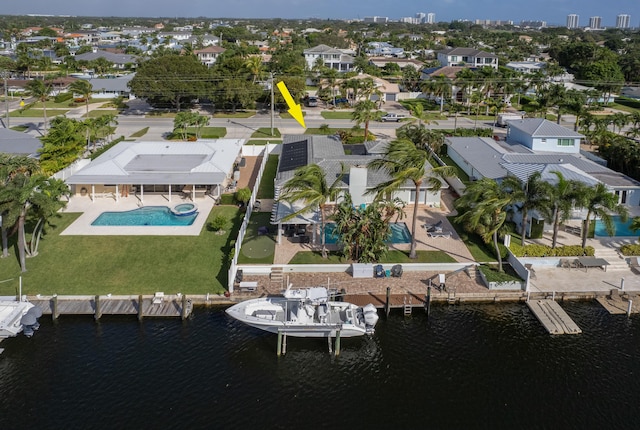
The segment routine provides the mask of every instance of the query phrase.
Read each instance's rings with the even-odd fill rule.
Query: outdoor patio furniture
[[[441,232],[442,230],[443,221],[441,220],[434,224],[424,224],[424,228],[428,231],[426,232]]]
[[[402,265],[397,264],[391,267],[391,276],[394,277],[398,277],[398,278],[402,276],[403,270]]]
[[[632,270],[635,269],[636,271],[640,271],[640,257],[630,257],[629,262],[629,264]]]
[[[609,264],[605,259],[593,257],[577,257],[577,261],[580,266],[585,268],[585,271],[588,271],[588,268],[593,267],[601,267],[606,273],[606,268]]]
[[[383,278],[386,276],[385,271],[382,265],[379,264],[375,266],[374,271],[374,277],[377,278]]]
[[[451,233],[449,232],[445,232],[441,230],[442,231],[432,231],[434,232],[428,231],[427,233],[429,237],[434,238],[449,238],[451,237]]]
[[[566,259],[560,259],[559,264],[560,262],[560,267],[570,269],[572,265],[570,260]]]
[[[536,273],[534,269],[532,264],[525,264],[525,268],[529,271],[530,277],[530,279],[536,279]]]
[[[162,304],[164,300],[164,293],[162,292],[156,292],[152,300],[152,304]]]

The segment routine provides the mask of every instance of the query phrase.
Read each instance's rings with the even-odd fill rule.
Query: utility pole
[[[9,117],[9,108],[8,93],[7,80],[9,76],[9,72],[7,71],[2,71],[1,74],[4,81],[4,89],[5,109],[6,119],[5,126],[7,129],[10,128]]]
[[[270,72],[270,78],[271,84],[270,82],[271,100],[271,115],[270,119],[271,119],[270,123],[271,135],[273,138],[274,134],[274,79],[273,72]]]

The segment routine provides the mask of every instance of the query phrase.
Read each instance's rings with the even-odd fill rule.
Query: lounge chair
[[[640,257],[631,257],[629,260],[629,264],[631,269],[636,271],[640,272]]]
[[[560,267],[565,268],[571,269],[572,263],[567,259],[560,259],[559,264],[560,262]]]
[[[451,237],[451,233],[449,232],[445,232],[441,230],[439,231],[427,231],[428,236],[432,238],[440,238],[438,237],[445,238],[449,238]]]
[[[442,229],[443,221],[441,220],[434,224],[425,224],[424,227],[427,231],[428,232],[436,232],[440,231],[441,233]]]

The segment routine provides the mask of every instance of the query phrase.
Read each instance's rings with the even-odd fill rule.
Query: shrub
[[[208,224],[208,228],[213,231],[220,231],[225,229],[225,228],[228,224],[228,220],[225,216],[221,215],[216,215]]]
[[[564,246],[553,248],[547,245],[533,244],[527,245],[523,247],[518,244],[512,243],[510,247],[511,252],[517,257],[559,257],[582,256],[584,255],[589,256],[595,255],[594,247],[588,246],[583,250],[582,246],[576,245]]]
[[[624,244],[620,249],[620,251],[623,255],[628,256],[639,256],[640,254],[640,244]]]
[[[57,103],[62,103],[66,101],[70,100],[73,98],[73,94],[71,93],[61,93],[56,96],[55,95],[54,101]]]
[[[251,198],[251,190],[248,188],[240,188],[236,193],[235,197],[237,201],[241,202],[246,205],[246,204]]]
[[[330,127],[329,124],[322,124],[319,126],[319,130],[323,131],[324,132],[328,131]]]

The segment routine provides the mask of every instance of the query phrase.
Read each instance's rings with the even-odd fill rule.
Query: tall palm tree
[[[26,246],[25,225],[27,217],[30,211],[34,213],[40,218],[50,216],[67,204],[60,198],[69,193],[68,189],[61,180],[51,178],[41,172],[38,164],[24,157],[20,157],[17,161],[22,161],[22,167],[9,171],[4,168],[2,170],[3,177],[9,178],[0,190],[0,211],[3,215],[2,218],[3,228],[14,228],[18,235],[17,241],[21,271],[26,273]],[[16,163],[12,163],[15,168]]]
[[[324,228],[326,220],[326,209],[330,200],[335,200],[339,191],[339,186],[345,173],[345,165],[342,166],[342,171],[331,185],[327,183],[325,173],[321,167],[316,164],[310,164],[299,168],[295,170],[294,176],[287,181],[282,188],[279,200],[288,202],[292,204],[299,201],[303,203],[302,208],[284,218],[285,221],[310,211],[319,210],[321,218],[321,235],[322,253],[323,259],[327,257],[325,242]]]
[[[90,97],[91,97],[93,86],[88,80],[79,79],[70,84],[69,88],[72,93],[81,95],[85,101],[86,111],[87,116],[89,111],[88,105]]]
[[[364,141],[366,142],[368,138],[369,128],[369,124],[371,120],[375,120],[377,118],[378,114],[375,103],[369,100],[363,100],[356,103],[354,107],[353,115],[353,119],[358,126],[363,123],[365,124],[364,137]]]
[[[263,77],[264,72],[264,68],[262,62],[262,58],[258,56],[254,56],[246,59],[244,65],[248,72],[252,75],[253,79],[253,83],[255,83]]]
[[[619,214],[623,222],[626,222],[628,215],[628,211],[627,207],[618,203],[618,196],[610,192],[604,184],[599,182],[593,187],[588,187],[577,197],[576,206],[587,209],[587,214],[583,224],[584,226],[581,233],[582,237],[582,248],[585,248],[592,215],[601,219],[607,232],[612,237],[615,233],[615,227],[611,213]]]
[[[484,178],[469,185],[466,189],[464,194],[455,204],[456,208],[461,214],[456,218],[456,222],[462,223],[466,229],[478,233],[486,243],[493,242],[499,266],[497,270],[502,271],[502,259],[498,241],[498,233],[503,227],[507,218],[507,208],[518,201],[518,194],[513,190],[519,190],[521,185],[517,178],[510,176],[499,183],[489,178]]]
[[[404,139],[397,139],[388,144],[382,157],[372,160],[367,166],[373,170],[381,170],[391,177],[390,179],[373,188],[370,193],[376,193],[376,200],[380,200],[406,186],[407,182],[413,183],[415,192],[415,199],[413,211],[412,239],[409,258],[416,259],[416,232],[419,201],[420,193],[424,182],[428,182],[428,189],[436,190],[442,188],[442,181],[445,177],[455,175],[454,169],[449,166],[431,168],[427,175],[427,167],[430,166],[428,152],[417,147],[412,141]]]
[[[444,102],[445,98],[449,98],[451,95],[452,81],[445,76],[441,75],[432,78],[421,83],[421,90],[426,93],[429,93],[433,96],[440,99],[440,112],[442,115],[444,108]]]
[[[529,176],[527,180],[522,186],[521,191],[518,192],[517,199],[520,204],[520,210],[522,215],[521,238],[521,245],[524,246],[526,236],[528,220],[530,212],[536,210],[543,210],[549,203],[549,196],[551,192],[549,183],[541,179],[541,172],[535,172]]]
[[[30,93],[32,96],[42,103],[44,123],[44,129],[46,133],[47,127],[46,102],[48,97],[51,90],[51,83],[43,80],[35,79],[30,81],[29,81],[25,87]]]
[[[437,153],[444,144],[445,139],[444,134],[436,130],[429,129],[423,125],[408,124],[400,127],[396,130],[396,136],[401,139],[406,139],[411,141],[420,149],[427,150],[430,154]]]
[[[630,229],[635,232],[639,230],[640,230],[640,216],[638,216],[633,218],[631,223],[630,225]],[[639,243],[640,241],[640,236],[638,239]]]
[[[569,180],[564,177],[561,172],[555,171],[553,172],[556,176],[556,182],[551,189],[549,205],[545,207],[546,216],[553,224],[552,248],[556,247],[558,234],[560,223],[568,219],[571,211],[580,195],[585,192],[586,186],[581,182],[573,180]]]

